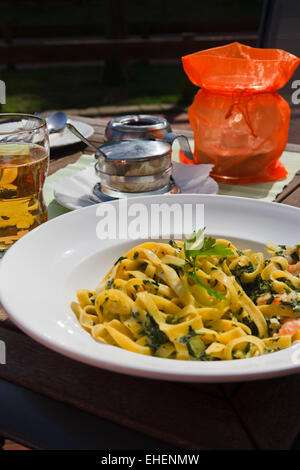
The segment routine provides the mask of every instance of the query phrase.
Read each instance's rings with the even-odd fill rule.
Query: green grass
[[[127,74],[129,79],[118,85],[103,82],[103,68],[99,66],[85,66],[40,68],[0,71],[0,79],[6,83],[6,105],[2,105],[2,112],[25,112],[30,113],[53,109],[81,109],[93,106],[118,105],[158,104],[162,103],[181,104],[190,104],[197,89],[190,84],[183,71],[181,64],[175,65],[150,65],[143,63],[135,63],[128,66]]]
[[[118,85],[103,80],[103,68],[94,66],[58,67],[0,71],[0,79],[6,82],[7,104],[1,107],[2,112],[32,112],[50,109],[66,109],[71,108],[82,109],[91,106],[164,103],[189,105],[196,91],[195,87],[189,83],[180,64],[151,66],[142,62],[128,65],[128,80]],[[243,25],[243,20],[259,19],[262,4],[262,0],[150,0],[129,0],[126,4],[126,18],[128,22],[133,21],[141,23],[141,31],[147,31],[147,21],[169,22],[181,20],[186,22],[188,32],[190,19],[198,20],[204,24],[217,22],[238,21]],[[52,25],[55,32],[55,25],[64,24],[78,24],[107,23],[106,1],[87,2],[83,0],[79,0],[59,5],[47,4],[47,0],[32,2],[7,2],[1,6],[0,23],[0,32],[9,42],[14,36],[14,26]],[[80,31],[74,29],[74,34],[80,35]]]

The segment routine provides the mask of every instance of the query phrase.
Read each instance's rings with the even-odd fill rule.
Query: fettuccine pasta
[[[252,253],[250,249],[238,250],[229,240],[205,238],[200,242],[196,238],[188,246],[179,240],[167,243],[147,242],[133,248],[116,262],[104,279],[94,290],[81,289],[77,291],[78,302],[72,302],[72,308],[82,327],[98,341],[141,354],[180,360],[228,360],[253,357],[287,348],[295,341],[300,340],[300,275],[299,246],[293,247],[278,246],[271,243],[267,245],[270,257],[266,259],[262,253]]]

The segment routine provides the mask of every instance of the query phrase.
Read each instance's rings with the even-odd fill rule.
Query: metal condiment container
[[[147,115],[128,115],[114,118],[107,125],[105,135],[108,141],[98,149],[100,151],[95,155],[98,159],[95,165],[95,169],[100,181],[102,194],[106,191],[116,191],[119,198],[121,193],[129,195],[135,193],[151,194],[155,191],[167,192],[174,183],[171,177],[172,173],[172,143],[178,138],[184,156],[193,160],[193,155],[186,137],[171,132],[171,127],[166,119],[159,117]]]
[[[102,151],[106,154],[106,158],[99,157],[95,165],[95,170],[101,181],[101,185],[118,191],[131,192],[146,192],[156,190],[164,186],[168,185],[172,171],[171,158],[171,146],[169,143],[155,140],[131,139],[133,140],[123,140],[119,142],[110,142],[105,144],[100,147]]]
[[[162,139],[171,131],[171,127],[169,123],[165,118],[149,115],[140,114],[138,115],[128,115],[115,117],[109,121],[105,131],[105,136],[107,141],[119,141],[125,139]]]

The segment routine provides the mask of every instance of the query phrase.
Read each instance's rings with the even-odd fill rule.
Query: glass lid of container
[[[163,142],[158,140],[136,139],[130,140],[123,140],[116,142],[109,142],[101,146],[100,149],[107,155],[107,160],[113,161],[120,160],[126,160],[130,161],[135,160],[150,160],[159,158],[167,155],[170,151],[171,147],[169,143]]]

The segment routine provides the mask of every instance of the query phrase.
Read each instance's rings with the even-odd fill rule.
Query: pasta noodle
[[[96,340],[140,354],[180,360],[228,360],[254,357],[289,347],[293,342],[300,339],[300,276],[299,245],[295,247],[278,246],[271,243],[267,243],[268,259],[261,253],[252,253],[250,249],[239,250],[228,240],[205,237],[201,239],[195,235],[188,243],[172,240],[168,243],[147,242],[133,248],[116,262],[104,279],[93,291],[85,289],[77,291],[78,302],[72,302],[72,308],[83,328]]]

